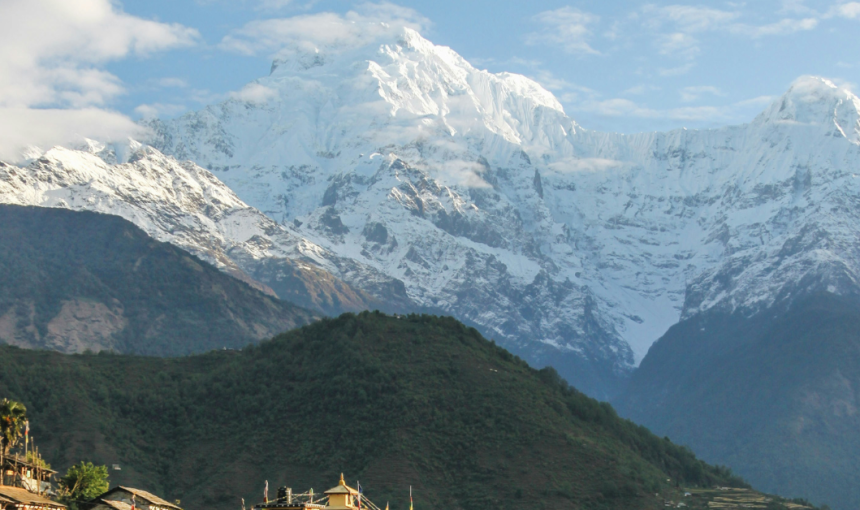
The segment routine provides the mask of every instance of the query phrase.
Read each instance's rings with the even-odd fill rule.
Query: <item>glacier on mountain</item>
[[[198,205],[194,222],[212,222],[194,242],[176,241],[201,253],[213,235],[226,267],[233,263],[246,273],[271,258],[312,264],[359,292],[410,309],[453,314],[536,364],[552,364],[575,385],[598,397],[610,396],[618,380],[642,359],[651,344],[679,319],[717,306],[754,312],[813,289],[856,293],[860,132],[858,97],[826,80],[806,76],[750,124],[713,130],[623,135],[588,131],[569,118],[553,95],[526,77],[477,70],[449,48],[438,47],[406,28],[398,36],[359,47],[303,49],[277,58],[269,76],[257,80],[228,100],[169,121],[151,121],[152,145],[163,153],[199,164],[179,163],[151,149],[137,150],[136,173],[146,160],[163,169],[194,168],[195,181],[230,187],[211,214]],[[3,200],[63,206],[57,186],[39,198],[23,198],[26,186],[0,193]],[[95,198],[104,211],[121,210],[127,195],[114,193],[112,201]],[[75,206],[86,207],[87,195],[104,192],[103,186],[90,183]],[[228,230],[225,218],[239,214],[242,210],[242,228]],[[38,173],[39,159],[28,167],[4,167],[4,171]],[[169,227],[149,228],[169,240]]]

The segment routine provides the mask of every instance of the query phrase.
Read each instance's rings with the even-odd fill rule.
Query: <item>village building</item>
[[[324,492],[328,497],[328,504],[326,508],[333,510],[350,510],[356,508],[355,504],[356,500],[359,496],[359,491],[351,487],[347,486],[342,475],[337,486]]]
[[[183,510],[177,505],[169,502],[149,492],[138,489],[121,486],[117,486],[104,493],[93,500],[90,510],[130,510],[133,508],[136,510]]]
[[[290,488],[284,487],[279,489],[277,499],[253,506],[253,510],[354,510],[367,508],[369,510],[381,510],[359,492],[360,491],[347,485],[342,475],[337,486],[324,492],[324,497],[316,499],[312,489],[305,493],[294,494]],[[362,503],[358,504],[360,498]],[[119,510],[129,510],[127,509],[115,509]]]
[[[16,455],[14,456],[4,456],[0,461],[0,486],[15,487],[21,488],[37,494],[49,494],[52,490],[51,479],[58,472],[28,462]]]
[[[51,479],[56,472],[23,460],[17,456],[5,456],[0,459],[0,510],[65,510],[65,506],[49,499],[47,496],[52,493]]]
[[[66,510],[65,505],[60,504],[45,497],[22,488],[7,486],[0,486],[0,510]]]

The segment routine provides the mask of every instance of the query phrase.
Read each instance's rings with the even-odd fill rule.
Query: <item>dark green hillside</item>
[[[312,313],[259,292],[178,248],[154,240],[128,221],[115,216],[58,209],[0,205],[0,343],[70,352],[109,350],[160,356],[181,355],[226,347],[237,348],[314,320]]]
[[[760,489],[787,495],[801,495],[841,510],[860,508],[860,328],[860,306],[855,299],[825,294],[805,299],[786,311],[762,314],[752,317],[711,313],[677,324],[653,346],[632,379],[627,394],[617,404],[621,413],[680,443],[689,445],[707,460],[731,466]]]
[[[449,508],[663,508],[665,500],[678,500],[678,486],[744,485],[726,472],[699,462],[690,452],[616,416],[612,408],[569,388],[550,368],[538,372],[454,319],[425,316],[393,317],[368,312],[327,319],[241,351],[220,351],[184,358],[150,358],[113,355],[70,355],[0,347],[0,394],[26,403],[40,449],[54,466],[63,468],[81,459],[122,466],[122,471],[112,471],[113,483],[147,487],[190,509],[236,509],[241,497],[258,502],[264,481],[303,490],[313,487],[318,493],[334,485],[342,471],[350,481],[360,480],[371,499],[405,509],[408,485],[415,486],[416,509],[442,506]]]

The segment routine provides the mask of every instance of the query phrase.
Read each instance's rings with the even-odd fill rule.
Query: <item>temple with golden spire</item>
[[[347,485],[342,473],[338,485],[324,492],[322,497],[316,499],[312,488],[307,493],[293,493],[291,488],[285,487],[278,489],[277,498],[254,506],[253,510],[355,510],[359,509],[382,510],[362,495],[360,491]],[[388,504],[385,509],[388,510]]]
[[[326,508],[333,510],[350,510],[356,508],[355,502],[360,496],[359,491],[351,487],[347,486],[342,473],[339,484],[335,487],[324,492],[328,497],[328,503]]]

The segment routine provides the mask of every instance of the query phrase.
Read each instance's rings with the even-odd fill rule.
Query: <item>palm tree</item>
[[[22,430],[26,421],[26,408],[22,403],[3,398],[0,402],[0,442],[4,456],[8,455],[10,448],[15,446],[22,434]]]

